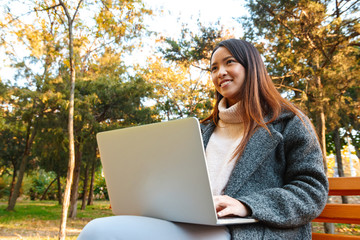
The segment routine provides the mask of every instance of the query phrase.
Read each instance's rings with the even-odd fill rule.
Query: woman
[[[100,236],[111,235],[110,239],[141,239],[298,239],[311,239],[311,220],[321,213],[327,198],[328,184],[323,165],[323,156],[316,135],[310,122],[303,114],[277,92],[255,47],[243,40],[230,39],[222,42],[215,48],[211,56],[211,77],[216,90],[216,103],[212,114],[202,122],[202,130],[211,184],[218,216],[250,216],[260,221],[254,224],[232,225],[225,227],[215,227],[173,223],[161,220],[138,217],[112,217],[91,221],[80,234],[79,239],[89,239],[84,236],[91,236],[96,240],[95,233]],[[144,236],[136,236],[134,229],[144,232]]]
[[[223,170],[222,185],[217,188],[219,196],[215,197],[219,211],[217,215],[223,216],[231,214],[241,216],[252,216],[260,221],[256,224],[229,226],[232,239],[311,239],[311,230],[310,221],[320,214],[326,202],[328,187],[327,179],[323,167],[323,156],[316,135],[310,122],[303,114],[277,92],[255,47],[245,41],[232,39],[221,42],[214,50],[211,57],[211,75],[216,91],[216,103],[213,113],[203,123],[203,135],[208,161],[214,162],[224,159],[222,165],[228,168]],[[217,181],[214,186],[221,183]],[[210,176],[211,181],[215,178]],[[229,156],[224,158],[220,156]]]

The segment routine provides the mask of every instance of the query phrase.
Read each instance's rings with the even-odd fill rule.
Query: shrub
[[[6,196],[9,196],[9,193],[8,184],[4,181],[3,177],[0,177],[0,199]]]
[[[55,173],[51,172],[47,172],[42,169],[41,169],[32,175],[31,187],[28,191],[28,195],[29,195],[31,200],[40,199],[51,182],[55,179],[56,175]],[[45,199],[50,200],[55,200],[56,196],[56,191],[57,191],[55,182],[48,190],[45,196]]]
[[[104,199],[109,200],[108,191],[106,186],[105,179],[104,177],[99,177],[96,182],[95,185],[94,190],[94,194],[97,199]]]

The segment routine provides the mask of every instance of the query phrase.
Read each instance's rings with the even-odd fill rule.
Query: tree
[[[79,1],[77,5],[72,9],[65,1],[46,1],[28,3],[29,11],[25,14],[19,17],[13,16],[10,3],[5,9],[8,9],[6,17],[9,21],[5,24],[1,23],[1,26],[6,26],[6,31],[2,31],[2,43],[10,40],[6,37],[9,33],[13,33],[18,37],[14,42],[20,39],[20,42],[30,50],[31,58],[33,62],[19,61],[23,63],[25,73],[31,72],[32,68],[31,63],[35,62],[40,63],[43,67],[44,72],[43,77],[39,77],[37,83],[42,84],[39,80],[52,79],[65,79],[60,70],[62,68],[74,73],[74,66],[78,69],[80,74],[87,71],[89,65],[94,61],[96,54],[105,52],[105,47],[110,46],[120,56],[126,52],[131,51],[138,43],[135,38],[140,37],[144,29],[144,25],[142,23],[144,15],[151,14],[151,11],[145,9],[141,1],[97,1],[89,3]],[[74,26],[75,33],[73,50],[75,61],[65,58],[71,50],[65,51],[64,39],[69,39],[69,32],[73,30]],[[34,21],[29,23],[25,23],[20,19],[32,14]],[[81,15],[81,10],[87,7],[93,14],[90,18],[85,14]],[[19,63],[18,59],[15,53],[8,51],[9,56],[11,56],[14,63]],[[84,25],[81,17],[86,16],[90,21],[85,21],[88,23]],[[79,13],[80,17],[75,18],[76,14],[71,15],[70,12]],[[7,49],[11,49],[11,44],[6,44]],[[57,65],[49,64],[56,61]],[[69,80],[74,75],[70,74]],[[70,111],[72,104],[69,104]]]
[[[57,196],[59,204],[62,204],[62,188],[60,178],[66,176],[67,165],[68,147],[67,145],[68,141],[65,130],[66,130],[66,115],[64,111],[61,111],[57,108],[53,108],[53,110],[47,112],[44,116],[43,121],[40,122],[41,126],[41,130],[38,134],[37,141],[35,142],[33,151],[37,158],[38,162],[38,167],[43,169],[48,172],[53,171],[56,175],[57,183],[58,187]],[[66,102],[61,99],[57,99],[63,102]],[[54,99],[49,99],[49,101],[54,101]]]
[[[247,38],[256,42],[261,42],[268,65],[270,73],[280,88],[302,107],[308,111],[313,119],[319,136],[323,152],[326,153],[325,135],[326,131],[325,125],[329,96],[326,90],[339,80],[342,73],[337,73],[338,78],[333,77],[330,79],[326,77],[326,71],[336,64],[336,59],[342,55],[346,56],[350,49],[357,45],[357,38],[360,34],[358,30],[359,21],[352,13],[358,10],[358,1],[313,1],[309,0],[295,1],[276,1],[258,0],[249,2],[247,6],[250,12],[250,17],[246,18]],[[348,83],[344,87],[351,87],[350,80],[342,78]]]
[[[263,50],[270,73],[280,89],[291,99],[305,109],[313,120],[318,134],[323,153],[326,154],[326,116],[331,112],[340,113],[328,104],[332,96],[338,96],[356,84],[356,78],[343,77],[338,65],[343,63],[339,59],[344,60],[352,55],[354,48],[359,45],[358,41],[359,31],[359,19],[355,17],[359,7],[359,0],[345,1],[317,1],[313,0],[285,1],[251,0],[247,5],[251,16],[243,19],[247,34],[246,38],[251,41],[258,42],[258,46]],[[345,65],[357,68],[356,62],[347,61]],[[333,87],[338,81],[342,81],[342,87],[337,89]],[[324,157],[324,165],[327,169],[326,159]]]
[[[82,199],[81,210],[85,210],[87,201],[88,199],[88,193],[90,193],[90,191],[91,190],[88,191],[88,185],[90,178],[90,168],[92,167],[92,163],[97,160],[96,153],[96,140],[93,138],[87,141],[84,148],[89,150],[84,152],[85,156],[84,157],[86,160],[86,164],[85,162],[86,167],[84,171],[84,179],[83,184]],[[89,194],[89,198],[90,196],[90,194]]]
[[[203,79],[200,77],[194,77],[189,67],[183,64],[179,63],[175,65],[167,64],[160,59],[162,58],[156,58],[152,60],[148,60],[149,64],[143,71],[141,75],[148,82],[154,85],[154,96],[152,99],[156,101],[155,108],[159,111],[163,118],[168,120],[176,118],[181,118],[193,116],[201,118],[209,114],[208,112],[212,105],[211,100],[209,97],[212,86],[208,79]]]
[[[46,97],[46,88],[44,85],[51,74],[52,66],[58,56],[55,51],[59,45],[54,36],[54,24],[50,24],[50,27],[35,21],[33,25],[26,23],[12,13],[11,9],[8,5],[8,11],[6,15],[7,24],[3,24],[4,26],[3,30],[9,37],[3,39],[3,45],[6,50],[6,54],[12,62],[14,68],[18,70],[14,80],[15,85],[12,89],[9,104],[12,114],[19,117],[14,119],[19,125],[20,121],[26,128],[24,135],[26,141],[25,148],[19,169],[18,179],[14,188],[14,193],[9,200],[8,210],[13,210],[17,199],[28,160],[35,137],[39,129],[39,122],[42,118],[46,107],[42,100]],[[27,57],[19,56],[19,54],[13,46],[20,46],[26,48]],[[40,70],[32,66],[40,62],[43,66]],[[21,87],[16,86],[17,81],[25,83],[20,83]]]
[[[21,187],[27,164],[31,153],[31,149],[36,135],[38,131],[39,127],[38,121],[42,119],[44,108],[43,104],[39,101],[37,92],[33,92],[26,89],[17,89],[16,93],[13,95],[14,99],[11,103],[12,108],[13,106],[14,115],[21,118],[16,119],[17,125],[20,124],[25,128],[24,135],[25,142],[24,143],[24,148],[22,151],[17,180],[14,186],[14,189],[9,199],[7,210],[10,211],[14,210],[17,198],[19,197]],[[15,175],[15,169],[14,172]]]
[[[73,33],[73,24],[80,6],[81,6],[82,0],[79,0],[77,4],[76,9],[72,16],[69,12],[69,7],[61,0],[59,0],[59,4],[63,9],[66,15],[68,28],[68,36],[69,44],[68,42],[69,52],[69,56],[70,80],[71,84],[70,89],[69,112],[68,119],[69,150],[69,158],[67,176],[66,185],[64,194],[64,198],[62,208],[62,213],[60,225],[59,235],[59,239],[65,239],[66,233],[66,224],[68,208],[69,206],[71,186],[73,181],[73,176],[75,161],[75,154],[74,131],[74,124],[73,120],[74,116],[74,106],[75,84],[76,75],[75,70],[74,56]]]
[[[4,117],[5,123],[1,128],[0,132],[0,156],[1,170],[0,168],[2,174],[7,173],[11,175],[10,169],[12,168],[12,180],[10,186],[8,204],[14,192],[14,188],[16,183],[16,174],[19,169],[20,161],[25,144],[24,133],[23,134],[24,129],[20,128],[18,123],[11,122],[7,122],[9,118],[6,115],[10,113],[5,113]]]
[[[11,94],[8,86],[0,82],[0,101],[1,105],[0,112],[1,115],[0,122],[0,175],[3,175],[5,173],[11,174],[9,170],[12,164],[13,174],[12,180],[10,184],[10,190],[9,201],[13,193],[16,180],[16,173],[18,169],[19,161],[21,157],[21,153],[24,146],[23,129],[16,124],[16,121],[12,121],[17,118],[14,116],[12,111],[9,111],[9,103]]]

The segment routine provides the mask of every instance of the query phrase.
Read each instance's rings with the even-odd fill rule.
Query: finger
[[[217,213],[218,217],[222,217],[230,215],[232,215],[232,211],[230,207],[225,207],[227,208],[224,208],[218,212]]]

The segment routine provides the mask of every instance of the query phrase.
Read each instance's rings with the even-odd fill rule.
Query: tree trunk
[[[86,165],[84,181],[83,186],[83,194],[82,199],[81,210],[85,210],[86,206],[87,194],[87,189],[89,176],[90,164],[91,163],[87,163]]]
[[[45,190],[41,198],[40,197],[40,201],[45,199],[46,194],[49,189],[53,183],[57,180],[57,176],[48,186]]]
[[[326,223],[326,222],[322,225],[324,225],[324,232],[330,234],[334,234],[335,232],[335,228],[334,223]],[[329,203],[329,198],[327,202]]]
[[[360,153],[359,149],[355,146],[356,155],[358,158],[359,160],[360,158]]]
[[[24,154],[23,154],[19,170],[19,173],[17,179],[12,196],[9,200],[9,203],[7,209],[9,211],[13,211],[16,203],[17,198],[19,197],[20,191],[27,164],[28,160],[28,157],[30,153],[30,150],[36,134],[37,128],[38,127],[34,126],[31,133],[31,123],[29,123],[27,130],[26,144],[25,147]]]
[[[69,218],[75,218],[77,213],[77,208],[78,192],[78,188],[80,175],[81,163],[81,158],[82,154],[80,150],[80,144],[78,144],[76,152],[75,163],[74,174],[73,178],[73,182],[71,190],[70,203]]]
[[[73,173],[75,165],[75,161],[74,124],[74,107],[75,85],[75,79],[76,79],[74,62],[73,55],[73,21],[77,13],[78,8],[83,0],[79,1],[77,9],[74,14],[73,18],[71,17],[67,8],[63,1],[64,0],[59,0],[62,7],[66,14],[68,20],[69,42],[69,55],[70,73],[71,85],[70,89],[69,110],[68,123],[69,145],[69,158],[67,174],[66,185],[64,195],[60,225],[59,234],[59,240],[65,240],[66,234],[66,227],[68,210],[70,202],[70,197],[71,187],[73,180]]]
[[[324,156],[323,160],[325,172],[327,172],[326,152],[326,138],[325,134],[326,129],[325,124],[325,116],[323,108],[321,106],[321,110],[318,112],[317,117],[317,131],[321,148]]]
[[[320,76],[315,76],[315,81],[316,87],[318,91],[316,99],[318,108],[317,107],[316,122],[316,128],[319,139],[320,144],[323,154],[323,163],[325,172],[327,173],[326,148],[326,127],[325,122],[326,124],[323,102],[323,87],[322,85]],[[324,227],[325,233],[327,233],[334,234],[334,224],[332,223],[324,223]]]
[[[323,89],[320,76],[315,76],[315,80],[316,88],[317,88],[319,92],[317,93],[316,102],[317,106],[316,113],[316,130],[318,135],[321,148],[321,149],[323,153],[323,160],[325,172],[327,172],[326,151],[326,127],[325,122],[326,124],[323,102]]]
[[[57,174],[57,180],[58,194],[57,192],[58,201],[59,205],[62,205],[62,194],[61,183],[60,174]]]
[[[14,190],[14,188],[16,180],[16,174],[17,170],[16,168],[16,164],[13,163],[14,169],[12,179],[10,186],[10,190],[8,204],[9,206],[10,202],[10,201],[12,197]]]
[[[356,153],[356,155],[360,161],[360,152],[358,147],[355,143],[355,139],[351,133],[349,135],[352,142],[353,147],[354,146]]]
[[[93,195],[94,187],[95,173],[96,163],[96,159],[93,159],[92,163],[91,174],[91,178],[89,190],[89,195],[87,205],[93,205],[93,201],[94,193]]]
[[[336,158],[338,173],[339,177],[343,177],[345,176],[342,162],[341,149],[341,142],[340,137],[339,128],[336,128],[333,133],[334,133],[334,139],[336,154]],[[342,203],[348,203],[348,200],[346,196],[341,196],[342,200]]]

